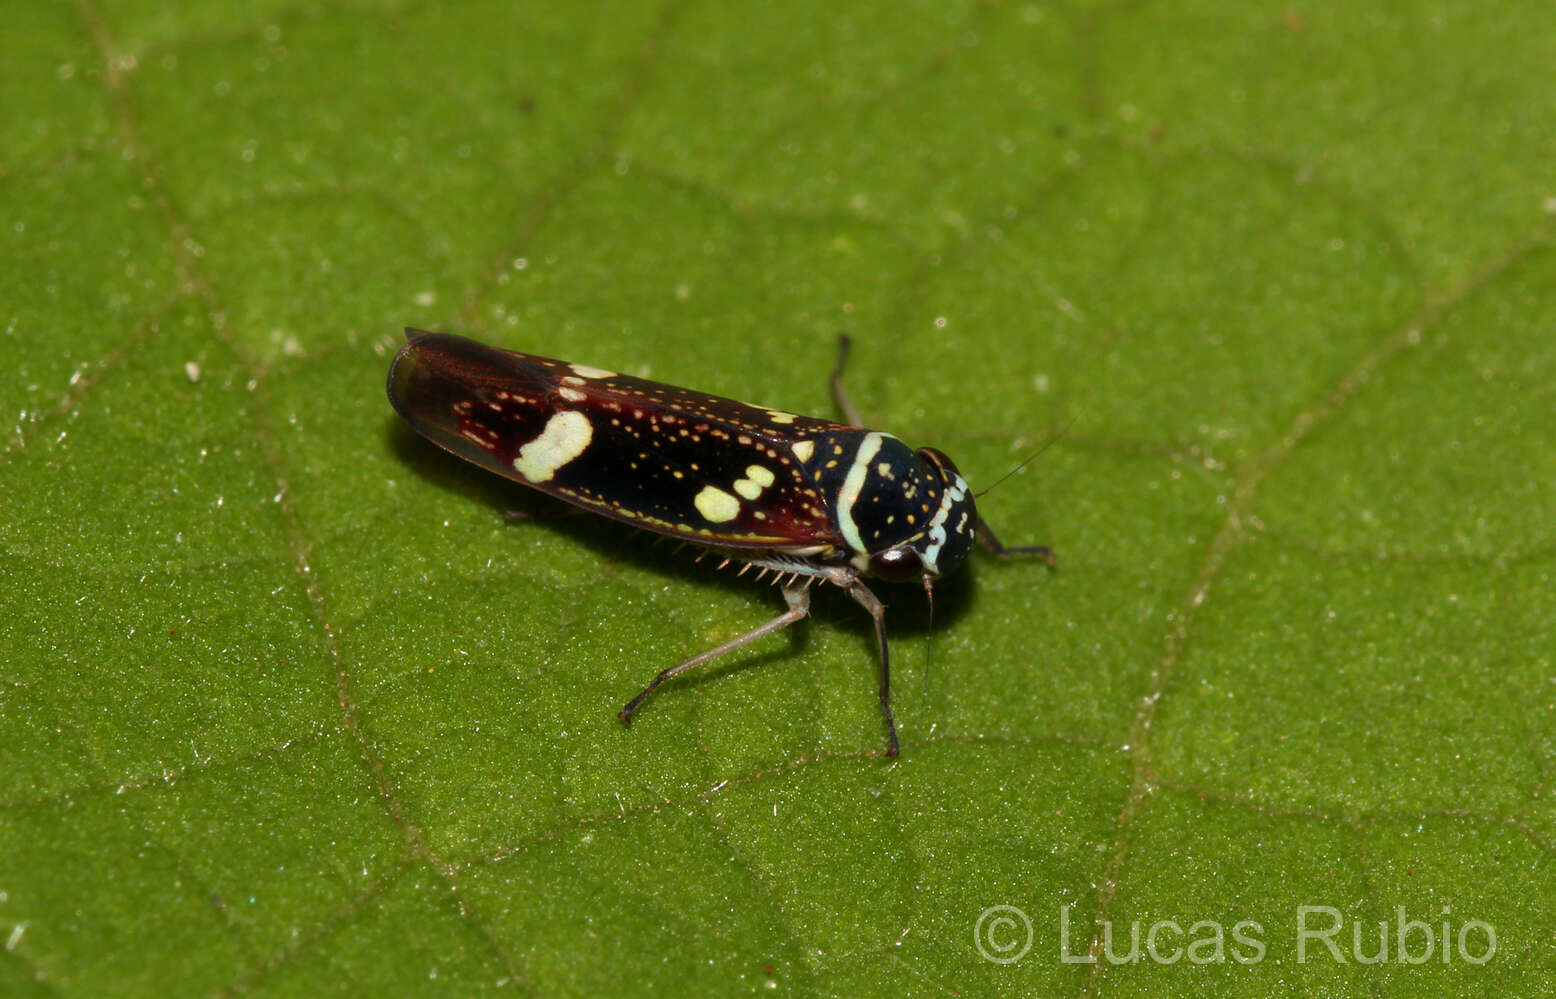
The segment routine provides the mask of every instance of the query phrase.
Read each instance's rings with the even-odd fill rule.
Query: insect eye
[[[926,447],[918,449],[918,454],[922,459],[926,459],[934,467],[940,471],[941,476],[948,479],[952,476],[959,474],[958,468],[949,456],[935,448]]]
[[[923,564],[919,551],[910,547],[898,547],[876,553],[871,556],[869,574],[876,577],[890,581],[906,581],[920,578],[923,574]]]

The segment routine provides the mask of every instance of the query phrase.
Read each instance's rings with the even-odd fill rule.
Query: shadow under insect
[[[494,521],[515,532],[544,532],[592,554],[602,565],[615,564],[688,590],[688,605],[697,602],[696,591],[743,587],[771,607],[782,603],[772,577],[762,581],[749,565],[727,560],[722,554],[594,516],[560,500],[490,474],[445,451],[431,447],[401,421],[390,420],[385,430],[390,448],[419,478],[459,499],[489,510]],[[979,573],[1010,571],[995,558],[983,557],[977,570],[944,577],[935,583],[932,608],[922,587],[915,582],[882,582],[877,592],[890,611],[890,631],[899,666],[957,666],[932,652],[937,635],[954,628],[976,599]],[[668,681],[659,693],[708,684],[763,666],[781,664],[802,656],[811,643],[811,617],[820,617],[822,626],[845,633],[863,651],[874,651],[873,623],[843,591],[833,587],[814,587],[810,617],[799,620],[778,635],[772,635]],[[652,677],[655,663],[671,662],[687,650],[673,645],[643,648],[635,668]],[[872,658],[860,657],[860,677],[868,683],[874,672]],[[722,630],[734,636],[742,629],[733,617]]]

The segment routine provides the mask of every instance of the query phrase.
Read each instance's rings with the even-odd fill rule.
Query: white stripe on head
[[[865,552],[864,546],[851,510],[862,491],[870,470],[870,463],[879,451],[886,434],[879,432],[869,432],[861,441],[838,496],[836,516],[840,532],[852,551]]]
[[[925,567],[930,573],[938,574],[938,556],[947,539],[946,523],[954,505],[959,504],[967,495],[968,485],[960,475],[953,473],[951,482],[942,494],[940,506],[931,519],[929,531],[930,544],[922,551],[922,559]]]

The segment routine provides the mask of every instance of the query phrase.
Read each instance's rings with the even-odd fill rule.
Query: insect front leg
[[[879,693],[880,705],[887,726],[889,741],[886,756],[898,756],[899,748],[898,738],[890,703],[890,676],[889,657],[884,616],[884,606],[874,594],[860,581],[854,579],[846,585],[847,592],[872,615],[875,628],[881,677]]]
[[[809,609],[811,579],[783,586],[782,592],[788,605],[788,610],[760,626],[723,644],[692,657],[657,674],[649,684],[620,711],[619,718],[630,725],[633,712],[660,684],[687,670],[780,630],[806,617]]]
[[[1015,556],[1030,555],[1039,557],[1051,567],[1056,564],[1052,550],[1046,546],[1005,546],[985,521],[980,516],[977,526],[977,536],[995,557],[1005,558]]]

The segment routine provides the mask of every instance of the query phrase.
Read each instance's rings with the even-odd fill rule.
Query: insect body
[[[587,510],[647,530],[700,545],[722,556],[776,573],[789,609],[765,624],[662,672],[619,713],[623,721],[667,678],[777,631],[807,616],[811,585],[820,579],[841,587],[873,616],[881,677],[879,696],[889,735],[888,756],[899,750],[889,699],[889,659],[882,604],[863,581],[866,577],[931,583],[961,564],[979,537],[997,554],[1049,554],[1046,548],[1005,548],[978,516],[970,488],[947,456],[932,448],[912,449],[891,434],[775,410],[573,363],[499,349],[459,336],[410,330],[388,373],[390,402],[418,433],[464,459]],[[842,357],[832,385],[847,418],[859,423],[838,381]]]

